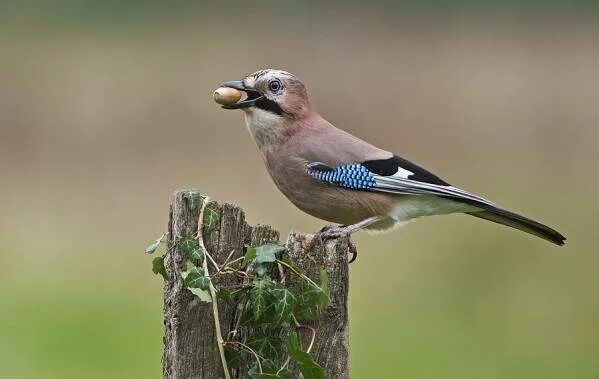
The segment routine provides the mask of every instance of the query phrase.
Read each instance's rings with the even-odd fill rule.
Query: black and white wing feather
[[[490,201],[450,185],[435,175],[424,169],[398,156],[387,159],[367,161],[339,166],[333,168],[317,162],[309,164],[307,168],[309,174],[318,180],[350,189],[409,195],[434,195],[475,205],[480,204],[493,206]]]
[[[483,198],[452,186],[435,175],[424,169],[398,156],[393,156],[392,158],[381,160],[374,160],[332,167],[316,162],[307,165],[307,172],[317,180],[341,187],[356,190],[381,192],[404,195],[433,195],[476,207],[474,211],[467,211],[468,214],[497,223],[515,228],[540,237],[558,245],[564,245],[565,237],[557,231],[547,226],[520,215],[497,207],[491,202]]]

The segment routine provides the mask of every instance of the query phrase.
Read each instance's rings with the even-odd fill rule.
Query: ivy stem
[[[293,319],[295,325],[297,329],[304,328],[304,329],[308,329],[310,330],[312,334],[310,343],[306,351],[309,354],[311,350],[315,341],[316,333],[316,329],[310,326],[301,324],[299,322],[293,313],[291,315]]]
[[[277,259],[276,262],[288,268],[297,275],[308,282],[309,283],[317,288],[322,291],[321,287],[317,284],[311,279],[307,276],[296,269],[296,268],[289,264],[281,260]]]
[[[223,263],[223,268],[227,266],[229,263],[229,261],[231,257],[235,251],[235,249],[233,249],[229,254]],[[241,260],[241,257],[240,258]]]
[[[311,340],[309,345],[306,351],[308,353],[310,353],[311,350],[315,341],[316,334],[316,330],[313,328],[307,325],[301,325],[300,327],[306,328],[310,330],[311,330],[312,334]]]
[[[231,379],[229,370],[224,351],[224,342],[220,325],[220,321],[218,307],[216,292],[212,280],[209,280],[209,289],[212,300],[212,305],[216,336],[218,348],[224,373],[225,379]],[[203,243],[202,230],[204,209],[209,202],[209,197],[206,197],[201,207],[198,223],[198,242],[204,250],[207,257],[208,256],[218,271],[219,269],[216,263],[208,253]],[[209,276],[209,273],[207,259],[204,259],[202,265],[207,276]]]
[[[281,284],[285,284],[286,278],[285,272],[282,265],[279,263],[277,263],[277,268],[279,273],[280,281]]]
[[[218,273],[219,271],[220,273],[220,269],[218,265],[211,256],[206,249],[203,244],[203,240],[201,243],[201,244],[204,249],[205,254],[209,259],[214,266]],[[200,240],[200,237],[198,237],[198,240]]]
[[[236,274],[247,278],[249,276],[246,272],[232,268],[228,268],[224,269],[223,267],[223,270],[219,272],[225,274]]]
[[[260,360],[262,357],[258,354],[252,349],[248,346],[241,342],[235,341],[227,341],[229,342],[225,342],[225,344],[229,344],[238,345],[242,348],[248,351],[253,355],[257,362],[259,369],[260,373],[263,373],[263,371]]]
[[[239,257],[225,264],[228,266],[229,266],[239,261],[244,259],[246,257],[241,256],[243,257]]]
[[[284,363],[281,367],[277,372],[276,374],[278,375],[279,373],[287,367],[290,361],[291,357],[289,356],[287,356],[287,358]]]

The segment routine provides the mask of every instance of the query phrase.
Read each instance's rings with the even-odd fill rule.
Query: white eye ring
[[[282,85],[280,81],[276,79],[275,80],[271,80],[268,84],[269,90],[273,92],[278,92],[282,87]]]

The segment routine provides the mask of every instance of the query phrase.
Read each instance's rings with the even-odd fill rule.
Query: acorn
[[[240,91],[236,89],[228,87],[220,87],[215,90],[213,97],[214,97],[214,101],[222,105],[231,105],[237,103],[241,99],[242,95]]]

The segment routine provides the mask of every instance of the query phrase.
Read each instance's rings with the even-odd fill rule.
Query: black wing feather
[[[465,212],[470,215],[515,228],[542,238],[558,245],[564,245],[565,237],[554,229],[520,215],[497,207],[492,203],[485,199],[454,187],[430,172],[396,155],[388,159],[373,160],[333,168],[319,162],[314,162],[307,165],[308,172],[318,180],[325,181],[346,188],[409,195],[433,195],[472,205],[481,210]],[[413,173],[406,176],[396,175],[400,168]]]
[[[362,162],[362,165],[372,172],[382,176],[391,176],[398,172],[399,167],[400,168],[407,170],[414,174],[408,176],[409,179],[432,184],[449,186],[449,184],[434,174],[419,166],[397,155],[395,155],[389,159],[373,160]]]

